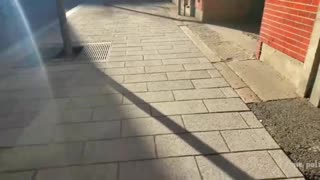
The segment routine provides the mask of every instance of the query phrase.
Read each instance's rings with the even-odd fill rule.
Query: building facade
[[[195,2],[188,0],[180,0],[186,4],[195,3],[195,17],[200,20],[205,22],[224,23],[257,23],[260,28],[260,39],[257,48],[257,58],[269,64],[291,82],[295,87],[298,94],[302,97],[311,97],[311,102],[319,107],[320,95],[320,74],[319,70],[320,54],[319,42],[320,38],[320,0],[228,0],[195,0]]]

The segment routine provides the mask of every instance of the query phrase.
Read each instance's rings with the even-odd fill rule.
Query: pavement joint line
[[[209,111],[210,113],[210,111],[205,102],[204,103],[204,99],[200,100],[202,101],[202,103],[206,109],[208,113]]]
[[[219,131],[219,134],[226,146],[229,152],[233,152],[232,151],[224,137],[221,133],[221,131]],[[248,127],[249,127],[249,126],[248,125]]]
[[[278,164],[274,158],[270,153],[271,152],[267,151],[268,155],[270,156],[272,160],[280,170],[285,177],[288,177],[286,174]],[[280,149],[282,150],[281,146]],[[270,134],[270,136],[271,136],[271,135]],[[272,137],[272,139],[273,139],[273,138]]]
[[[195,161],[198,172],[201,179],[202,180],[203,180],[203,177],[201,171],[199,167],[198,161],[196,160],[196,156],[193,156],[194,160]]]
[[[88,142],[110,141],[125,139],[130,139],[148,137],[164,136],[169,135],[183,135],[199,133],[221,132],[235,131],[248,130],[255,130],[264,129],[264,127],[254,127],[256,128],[247,127],[245,128],[235,128],[231,129],[215,130],[192,131],[188,131],[186,128],[184,132],[175,132],[165,133],[155,134],[143,135],[127,136],[123,136],[108,138],[101,138],[82,140],[63,141],[57,142],[51,142],[50,145],[57,145],[72,144],[83,143],[84,150]],[[0,150],[4,150],[14,148],[30,147],[45,146],[49,144],[26,144],[24,145],[17,145],[13,147],[0,147]],[[235,152],[239,152],[237,151],[232,151]]]
[[[214,156],[218,156],[226,154],[233,154],[247,152],[266,152],[272,150],[282,150],[279,148],[272,148],[270,149],[265,149],[249,150],[243,151],[223,152],[219,152],[202,154],[184,155],[175,156],[171,156],[156,158],[144,158],[132,160],[111,161],[102,162],[98,162],[88,163],[87,162],[77,163],[65,165],[55,166],[49,166],[37,168],[23,169],[9,170],[1,171],[0,173],[10,173],[17,172],[34,171],[38,171],[51,169],[62,168],[77,166],[77,167],[93,165],[97,165],[114,164],[119,163],[119,164],[123,163],[136,162],[140,162],[156,160],[162,160],[179,158],[188,157],[203,157]]]
[[[237,111],[227,111],[211,112],[207,111],[209,112],[196,113],[186,114],[173,114],[162,116],[152,116],[150,112],[150,116],[149,116],[145,118],[152,117],[164,117],[173,116],[177,116],[182,115],[180,116],[187,115],[191,115],[208,114],[225,113],[236,113],[247,112],[251,112],[251,110],[241,110]],[[122,118],[124,119],[119,119],[101,120],[95,120],[80,122],[65,122],[55,123],[58,124],[70,124],[85,123],[102,122],[108,122],[124,120],[136,119],[138,118]],[[145,104],[143,105],[148,105],[150,108],[150,104],[148,103],[142,103],[138,105],[140,105]],[[133,104],[120,104],[123,105],[135,105]],[[39,111],[29,111],[30,113],[37,112]],[[186,101],[194,101],[192,100],[183,100]],[[179,102],[177,101],[168,101],[171,102]],[[93,109],[91,108],[83,108],[86,109]],[[103,106],[96,106],[99,107],[105,107]],[[227,98],[221,98],[224,99],[229,99]],[[22,112],[16,112],[19,113],[24,113]],[[162,103],[164,102],[160,102],[158,103]],[[16,129],[18,128],[14,128],[12,129]],[[238,97],[237,99],[239,99]]]
[[[157,149],[156,136],[155,135],[151,136],[153,137],[154,144],[155,156],[156,158],[160,158],[159,157]]]

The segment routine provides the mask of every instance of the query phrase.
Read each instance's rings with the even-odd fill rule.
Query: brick
[[[104,162],[124,161],[146,159],[155,158],[155,150],[154,141],[153,137],[142,137],[140,138],[129,138],[113,140],[106,141],[102,141],[88,142],[86,145],[84,153],[84,161],[89,163]]]
[[[141,104],[137,105],[131,105],[111,106],[106,106],[95,108],[93,114],[93,120],[97,121],[114,120],[118,120],[136,118],[145,117],[149,117],[151,113],[148,105],[146,104]]]
[[[57,144],[47,145],[31,146],[2,149],[0,151],[0,171],[17,170],[30,169],[43,168],[57,166],[69,165],[79,163],[81,161],[83,145],[80,143],[72,143],[68,144]]]
[[[105,179],[116,180],[117,178],[117,165],[115,164],[104,164],[102,165],[95,165],[79,166],[75,166],[60,168],[49,169],[43,170],[38,171],[37,175],[35,180],[58,180],[56,179],[63,180],[101,180]]]
[[[254,128],[259,128],[264,126],[260,123],[260,122],[252,112],[242,112],[240,113],[243,118],[249,126],[249,127]]]
[[[277,166],[273,160],[266,151],[257,151],[255,152],[250,152],[232,153],[210,156],[202,156],[196,157],[199,166],[200,172],[204,180],[229,179],[270,179],[281,178],[285,177],[281,171]]]
[[[220,99],[204,100],[204,102],[210,113],[211,112],[218,112],[235,111],[244,111],[249,110],[247,106],[240,100],[242,99],[236,98],[230,98],[226,99]]]
[[[180,116],[169,116],[167,117],[160,117],[144,118],[132,119],[124,121],[122,121],[122,135],[126,137],[127,136],[136,136],[151,135],[162,134],[173,133],[184,132],[183,125],[182,121]]]
[[[145,71],[148,73],[153,73],[168,72],[183,71],[184,71],[184,70],[183,66],[179,65],[166,65],[162,66],[151,66],[145,67]]]
[[[155,102],[161,102],[170,101],[174,101],[174,99],[173,95],[171,91],[162,91],[160,92],[148,92],[129,94],[125,94],[124,102],[122,103],[126,104],[130,104],[143,103],[140,101],[144,101],[144,103]]]
[[[72,108],[76,108],[91,107],[101,106],[110,104],[121,104],[122,102],[122,95],[116,94],[114,95],[110,95],[96,96],[80,97],[76,97],[72,98],[70,103]]]
[[[144,73],[144,68],[142,67],[129,67],[127,68],[118,68],[106,69],[104,72],[108,75],[122,75],[133,74],[137,74]]]
[[[226,142],[231,150],[232,151],[239,151],[254,150],[258,150],[269,149],[280,148],[277,144],[267,132],[265,129],[248,129],[246,130],[235,130],[225,131],[221,132],[222,135],[226,141]]]
[[[169,80],[184,80],[195,79],[210,78],[210,74],[209,76],[208,72],[204,71],[187,71],[185,72],[168,72],[167,75]]]
[[[157,116],[166,115],[172,115],[185,114],[200,113],[207,112],[207,110],[202,102],[203,101],[197,100],[193,101],[189,101],[171,102],[155,103],[151,103],[152,109],[151,108],[152,114],[153,115]]]
[[[0,174],[0,179],[7,180],[32,180],[34,173],[35,172],[29,171],[25,171],[27,172],[22,172],[8,173],[4,173]]]
[[[120,175],[119,179],[122,180],[132,179],[147,180],[164,180],[162,179],[171,180],[201,180],[197,167],[196,163],[193,157],[178,157],[180,158],[159,159],[155,160],[143,161],[120,163]],[[159,170],[159,166],[160,168],[162,170]]]
[[[285,174],[288,178],[299,177],[304,177],[294,164],[287,156],[282,150],[271,150],[269,151],[268,151],[271,156],[275,161],[277,164]]]
[[[94,140],[101,139],[108,139],[113,138],[120,137],[120,122],[118,121],[114,121],[110,122],[104,122],[86,123],[82,123],[63,125],[58,125],[56,128],[55,132],[54,141],[59,142],[80,141]]]
[[[143,82],[160,81],[167,80],[167,78],[165,74],[163,73],[158,73],[154,74],[149,74],[133,75],[129,75],[125,76],[125,82],[128,83],[139,82]]]
[[[156,136],[156,142],[157,152],[159,157],[185,156],[187,155],[212,154],[224,152],[229,152],[228,148],[224,142],[219,132],[200,132],[202,133],[182,134],[177,135],[173,134],[167,135],[162,135]]]
[[[211,114],[203,114],[187,115],[183,115],[183,119],[185,126],[188,131],[200,131],[217,130],[238,129],[248,128],[247,124],[245,122],[242,118],[238,113],[213,113]]]
[[[192,82],[196,88],[200,88],[198,89],[205,88],[209,88],[224,87],[229,86],[227,82],[222,78],[215,78],[213,79],[206,79],[192,80]]]
[[[201,63],[197,64],[184,64],[185,69],[188,70],[202,70],[215,69],[213,65],[210,63]]]
[[[62,122],[84,122],[91,121],[92,117],[93,110],[91,109],[75,109],[73,110],[68,110],[63,113],[63,117],[61,121]]]
[[[178,90],[173,92],[176,100],[190,100],[203,99],[220,98],[224,98],[225,96],[220,89],[197,89],[193,90]]]
[[[125,63],[126,67],[137,67],[141,66],[139,67],[144,66],[157,66],[162,65],[162,61],[160,60],[152,60],[148,61],[129,61]]]
[[[172,81],[154,82],[150,82],[147,84],[149,91],[153,91],[170,90],[189,89],[193,89],[194,88],[191,82],[192,81],[184,80],[181,80],[177,81]]]

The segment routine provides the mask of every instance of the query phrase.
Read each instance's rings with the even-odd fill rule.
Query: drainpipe
[[[196,5],[196,0],[190,0],[190,8],[191,12],[190,15],[191,17],[195,17]]]
[[[181,0],[178,0],[178,15],[181,15]]]
[[[320,64],[319,62],[319,66],[316,79],[315,79],[311,95],[310,100],[311,103],[317,107],[320,107]]]

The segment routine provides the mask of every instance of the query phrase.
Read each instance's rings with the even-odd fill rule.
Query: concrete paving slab
[[[58,125],[55,130],[54,140],[55,142],[86,141],[90,140],[107,139],[115,138],[120,137],[120,122],[118,121],[114,121],[110,122],[103,122],[85,123],[81,123],[62,125]]]
[[[129,162],[125,163],[120,163],[120,174],[119,179],[122,180],[134,179],[145,180],[151,180],[149,179],[158,180],[201,180],[201,179],[194,157],[180,157],[178,158],[160,159],[156,160],[144,161]]]
[[[67,144],[55,144],[49,145],[29,146],[10,148],[5,148],[0,150],[0,171],[17,170],[29,169],[44,168],[58,166],[77,164],[81,163],[83,144],[81,143],[71,143]]]
[[[248,126],[242,118],[239,113],[211,113],[209,114],[204,114],[184,115],[182,116],[187,130],[190,131],[201,131],[216,130],[237,129],[248,128]]]
[[[40,170],[37,174],[35,180],[58,180],[56,179],[63,180],[116,180],[117,178],[117,165],[115,164],[100,164],[102,165],[97,165],[77,166],[73,166],[61,168],[48,169],[44,170]]]
[[[86,143],[83,158],[84,158],[84,162],[89,163],[105,162],[126,161],[133,160],[146,159],[155,158],[155,148],[154,141],[153,137],[141,137],[137,138],[132,138],[120,139],[104,141],[94,141]]]
[[[149,92],[150,91],[157,91],[172,90],[189,89],[193,89],[194,87],[190,80],[178,80],[176,81],[171,81],[153,82],[148,82],[147,84]]]
[[[252,152],[230,153],[226,154],[203,157],[203,156],[196,157],[199,167],[202,176],[204,180],[229,179],[267,179],[284,178],[286,177],[278,167],[267,151],[255,151],[257,152]]]
[[[225,96],[221,90],[217,88],[213,89],[204,89],[186,90],[181,90],[173,91],[174,96],[176,100],[189,100],[206,99],[222,98],[226,97]]]
[[[205,106],[201,100],[190,100],[192,101],[187,101],[171,102],[155,103],[151,103],[152,108],[151,111],[153,116],[172,115],[189,114],[198,113],[202,113],[207,112],[207,110]]]
[[[148,104],[140,104],[139,106],[135,105],[129,105],[109,106],[103,106],[95,108],[93,113],[93,117],[92,117],[94,121],[98,121],[115,120],[120,120],[133,118],[148,117],[150,116],[151,112]]]
[[[200,133],[196,133],[176,135],[164,135],[156,136],[155,140],[157,149],[158,156],[161,157],[184,156],[188,155],[211,154],[226,152],[230,151],[229,150],[219,132],[202,132]],[[197,142],[195,139],[199,140],[209,147],[205,147]]]
[[[210,78],[210,76],[207,71],[187,71],[185,72],[171,72],[167,73],[168,79],[171,80],[182,80],[193,79],[197,79]]]
[[[287,156],[282,150],[270,150],[269,153],[278,165],[288,178],[299,177],[303,177],[303,176],[299,170],[297,168]]]
[[[161,134],[178,133],[185,132],[184,127],[182,120],[180,116],[170,116],[166,117],[158,117],[144,118],[132,119],[124,121],[122,121],[122,136],[126,137],[131,136],[155,135]]]
[[[209,88],[226,87],[230,85],[222,78],[214,78],[212,79],[204,79],[192,80],[192,82],[196,88],[200,89],[203,88]]]
[[[174,101],[174,99],[173,95],[171,91],[160,91],[158,92],[147,92],[137,93],[125,94],[124,97],[123,103],[126,104],[136,104],[137,102],[141,102],[141,100],[142,100],[148,103],[155,102],[163,102]]]
[[[33,176],[34,176],[34,172],[30,171],[25,171],[27,172],[22,172],[8,173],[4,173],[0,174],[0,179],[7,180],[32,180]]]
[[[299,96],[295,92],[295,87],[291,84],[276,71],[269,66],[260,61],[254,60],[249,61],[236,61],[227,63],[235,73],[241,77],[244,81],[257,95],[262,101],[266,101],[282,99],[295,98]]]
[[[259,120],[257,118],[252,112],[242,112],[240,113],[241,115],[249,126],[249,127],[254,128],[262,128],[263,126]]]
[[[265,129],[248,129],[246,130],[230,130],[222,131],[221,133],[225,140],[232,152],[233,151],[241,151],[258,150],[271,149],[280,148],[277,144]]]
[[[211,112],[220,112],[237,111],[246,111],[250,109],[238,98],[228,98],[226,99],[218,99],[204,100],[204,102],[210,113]]]
[[[167,80],[166,74],[164,73],[157,73],[153,74],[147,74],[133,75],[129,75],[125,76],[125,82],[128,83],[144,82],[161,81]]]

